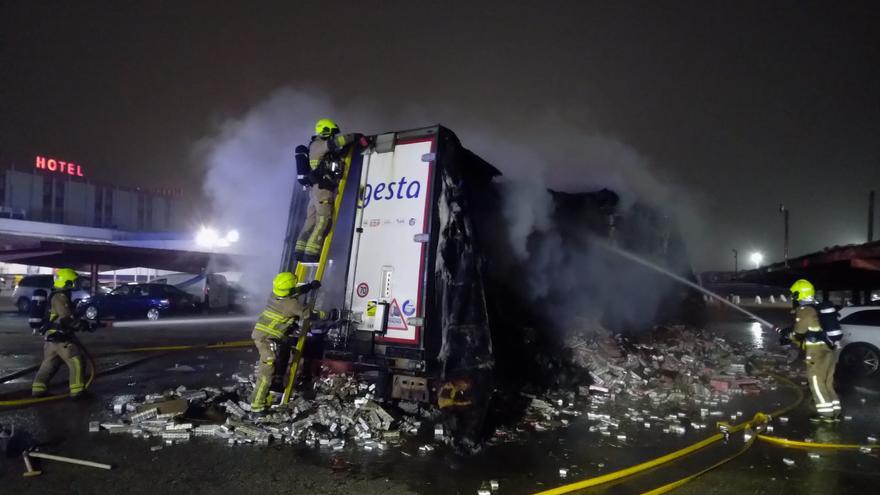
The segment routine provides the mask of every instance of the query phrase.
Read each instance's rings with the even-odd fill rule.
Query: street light
[[[216,229],[210,227],[202,226],[195,237],[195,241],[198,246],[210,249],[217,247],[228,247],[232,244],[238,242],[240,235],[238,231],[233,229],[227,232],[225,236],[221,236]]]
[[[783,215],[784,229],[784,245],[783,260],[786,267],[788,266],[789,248],[789,209],[782,204],[779,204],[779,212]]]
[[[196,244],[202,247],[210,248],[214,246],[219,240],[219,236],[216,230],[212,228],[208,227],[202,226],[199,231],[196,235],[195,240]]]
[[[754,252],[750,254],[750,261],[754,264],[756,269],[759,268],[764,259],[764,255],[760,252]]]

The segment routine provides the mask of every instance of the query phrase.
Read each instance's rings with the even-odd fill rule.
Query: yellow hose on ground
[[[52,401],[70,397],[70,392],[62,394],[50,395],[42,397],[32,397],[23,399],[0,401],[0,407],[6,407],[30,405]],[[72,338],[73,342],[77,345],[89,361],[90,375],[84,386],[83,392],[89,387],[94,380],[97,373],[96,366],[93,358],[81,343],[74,335]]]
[[[644,493],[641,495],[661,495],[677,488],[708,472],[717,468],[743,454],[754,444],[755,438],[753,437],[749,440],[748,440],[742,448],[734,454],[721,460],[710,466],[694,474],[662,486],[650,491]]]
[[[159,352],[176,351],[200,349],[221,349],[243,347],[253,345],[252,340],[241,340],[243,341],[220,342],[212,344],[142,347],[137,348],[123,349],[112,354],[148,352]],[[17,407],[38,404],[66,398],[70,396],[69,391],[68,393],[58,394],[41,397],[31,397],[23,399],[0,401],[0,407]],[[94,359],[88,352],[75,336],[76,343],[87,358],[89,362],[90,374],[89,378],[84,386],[84,390],[88,389],[94,380],[98,373]]]
[[[715,443],[724,438],[724,434],[718,433],[686,447],[660,457],[633,466],[600,476],[565,485],[536,493],[535,495],[559,495],[569,493],[587,488],[605,484],[622,479],[671,462],[698,451]],[[759,412],[751,420],[735,425],[727,427],[729,434],[738,432],[746,428],[764,423],[771,417],[787,413],[800,405],[804,397],[802,390],[792,381],[778,374],[762,369],[762,372],[776,379],[794,390],[797,395],[793,402],[767,415]],[[728,459],[694,475],[674,482],[670,490],[728,461]],[[741,451],[735,455],[741,455]]]
[[[787,413],[796,408],[803,402],[804,396],[803,392],[800,387],[788,378],[765,369],[761,369],[762,372],[770,376],[796,392],[796,399],[789,404],[767,415],[763,413],[756,413],[752,420],[741,425],[743,427],[747,426],[752,427],[767,423],[772,417],[776,417]],[[641,495],[659,495],[673,490],[721,466],[745,453],[754,443],[758,436],[758,434],[749,440],[742,448],[732,455],[727,457],[708,467],[694,474],[667,484],[650,491],[644,493]]]
[[[837,444],[833,443],[825,443],[798,441],[777,437],[760,434],[756,437],[760,440],[777,445],[787,447],[811,449],[853,450],[864,449],[880,449],[880,445]]]
[[[755,426],[766,423],[773,417],[785,414],[796,408],[803,402],[804,396],[803,392],[800,387],[788,378],[765,369],[760,370],[796,392],[796,399],[791,403],[773,412],[769,416],[762,413],[757,413],[753,419],[749,422],[749,426]],[[694,474],[667,484],[650,491],[642,493],[642,495],[660,495],[673,490],[691,481],[704,474],[721,466],[745,453],[761,435],[756,435],[747,442],[739,451],[700,471]]]

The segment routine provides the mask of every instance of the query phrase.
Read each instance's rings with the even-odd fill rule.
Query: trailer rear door
[[[348,309],[362,317],[357,330],[378,332],[377,340],[397,344],[422,346],[421,328],[409,320],[423,316],[426,280],[426,265],[428,244],[421,234],[429,232],[431,195],[436,145],[436,133],[425,136],[396,140],[392,151],[379,153],[375,151],[364,157],[361,179],[362,203],[355,221],[356,228],[353,237],[346,298]]]

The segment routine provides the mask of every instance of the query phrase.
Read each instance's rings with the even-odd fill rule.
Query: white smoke
[[[201,140],[196,147],[197,158],[205,167],[204,192],[210,204],[211,213],[206,221],[220,229],[236,229],[241,233],[237,251],[244,254],[238,267],[243,273],[241,283],[253,294],[267,294],[272,278],[280,267],[283,240],[286,230],[292,193],[303,194],[296,180],[294,149],[298,144],[306,144],[314,132],[314,123],[318,118],[331,117],[339,124],[343,132],[375,133],[394,128],[394,121],[372,103],[363,100],[342,105],[319,93],[284,88],[275,92],[240,117],[223,122],[212,136]]]
[[[293,150],[295,146],[312,134],[310,127],[315,115],[325,115],[328,103],[324,100],[281,90],[246,113],[243,117],[223,123],[216,135],[199,143],[199,151],[207,168],[203,189],[211,205],[211,222],[219,228],[236,228],[240,233],[238,251],[246,255],[239,268],[243,273],[242,284],[254,294],[267,293],[270,281],[279,267],[291,196],[297,184]]]
[[[197,151],[206,168],[204,191],[211,205],[211,222],[220,229],[237,228],[241,235],[239,251],[248,255],[240,268],[245,274],[241,282],[256,295],[264,293],[279,266],[291,195],[296,188],[293,149],[313,135],[313,122],[319,117],[333,117],[345,132],[379,133],[445,122],[456,132],[464,145],[502,170],[503,215],[508,224],[511,246],[516,256],[530,267],[529,279],[536,297],[546,297],[560,285],[576,291],[585,268],[594,264],[581,253],[568,253],[558,232],[552,231],[553,202],[547,188],[576,193],[609,187],[620,195],[624,207],[638,201],[661,206],[681,219],[687,216],[687,225],[694,225],[692,210],[684,206],[683,195],[654,176],[646,159],[621,141],[600,133],[583,131],[552,113],[505,131],[491,132],[486,124],[463,116],[469,115],[449,105],[437,105],[437,109],[407,106],[395,112],[364,99],[341,104],[320,93],[281,89],[239,117],[222,123],[213,136],[198,142]]]

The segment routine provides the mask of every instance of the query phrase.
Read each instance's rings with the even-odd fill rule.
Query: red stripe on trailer
[[[422,308],[422,289],[425,284],[425,264],[428,246],[431,243],[423,243],[421,249],[419,272],[419,276],[420,282],[418,286],[416,301],[416,315],[423,317]],[[431,203],[432,179],[432,174],[435,162],[433,159],[426,165],[429,167],[426,185],[426,191],[427,191],[425,203],[422,233],[426,233],[428,227],[429,217],[429,210]],[[408,144],[412,144],[424,142],[431,142],[430,152],[435,154],[437,149],[437,135],[427,137],[423,137],[396,141],[396,145]],[[388,342],[410,344],[420,344],[421,326],[415,326],[414,339],[404,339],[380,336],[381,341]]]

